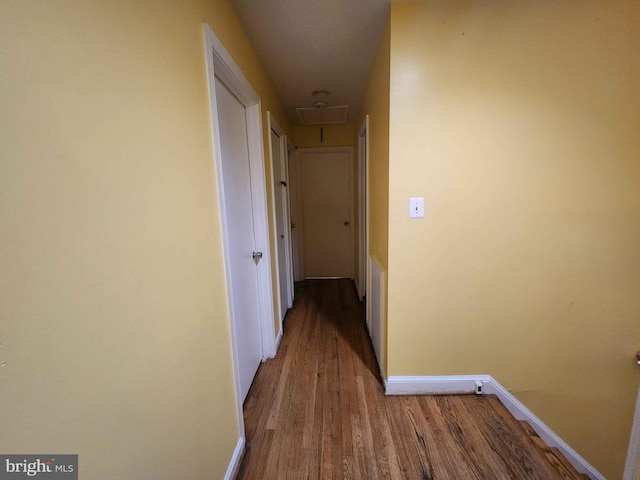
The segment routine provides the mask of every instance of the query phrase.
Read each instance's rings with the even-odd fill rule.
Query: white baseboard
[[[234,480],[238,471],[242,457],[244,452],[245,442],[245,437],[240,437],[238,441],[229,464],[225,475],[223,480]]]
[[[518,420],[526,421],[545,442],[550,447],[557,448],[562,454],[574,467],[580,473],[585,474],[593,480],[606,480],[606,478],[591,465],[534,414],[512,394],[493,378],[483,387],[484,394],[495,394],[511,414]]]
[[[426,394],[459,394],[474,393],[477,381],[484,382],[488,381],[492,378],[487,375],[458,375],[454,376],[392,376],[387,379],[385,383],[385,391],[387,395]]]
[[[385,390],[387,395],[418,394],[462,394],[475,393],[477,384],[482,384],[482,394],[488,395],[494,394],[517,420],[528,422],[534,430],[549,447],[557,448],[579,473],[586,474],[591,480],[606,480],[606,478],[591,465],[535,415],[512,394],[490,375],[457,375],[455,376],[393,376],[385,380]]]

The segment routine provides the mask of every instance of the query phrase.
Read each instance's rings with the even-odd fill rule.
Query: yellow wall
[[[638,383],[638,370],[632,358],[640,345],[640,167],[640,61],[639,2],[605,0],[540,2],[480,1],[428,1],[392,3],[389,209],[388,374],[397,375],[491,374],[606,476],[621,479]],[[425,219],[408,219],[408,197],[425,196]]]
[[[201,23],[209,23],[263,99],[263,109],[273,111],[286,129],[276,98],[242,30],[229,1],[169,0],[154,3],[106,0],[88,2],[7,0],[0,3],[0,225],[2,237],[0,252],[0,362],[7,362],[0,372],[0,451],[7,453],[79,453],[81,478],[156,478],[222,478],[238,438],[226,296]]]
[[[295,146],[299,148],[303,148],[352,146],[354,138],[354,126],[351,124],[338,124],[340,125],[305,126],[297,125],[293,127],[293,138]],[[323,129],[322,142],[321,139],[321,127]]]
[[[388,20],[379,42],[366,86],[362,104],[356,125],[355,139],[355,145],[358,145],[357,138],[366,115],[369,115],[369,129],[368,133],[369,149],[369,254],[376,258],[381,267],[386,271],[388,266],[389,168],[389,105],[390,83],[390,24]],[[383,340],[386,332],[386,314],[384,311],[382,317]],[[386,356],[383,352],[384,358],[380,360],[386,371]]]

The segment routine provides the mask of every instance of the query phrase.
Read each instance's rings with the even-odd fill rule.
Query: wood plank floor
[[[413,479],[417,480],[506,479],[531,479],[550,480],[582,477],[559,471],[528,434],[494,396],[385,396],[370,342],[365,329],[363,307],[357,300],[352,282],[345,280],[316,280],[303,282],[296,290],[296,301],[284,324],[285,333],[277,357],[261,364],[244,406],[247,447],[237,478],[242,480],[301,479]]]

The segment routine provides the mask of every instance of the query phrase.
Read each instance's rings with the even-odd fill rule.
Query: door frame
[[[360,129],[358,137],[358,216],[359,220],[358,231],[358,277],[356,283],[359,298],[362,302],[366,294],[367,280],[370,274],[368,271],[369,245],[369,206],[368,195],[369,187],[368,183],[369,175],[369,115],[367,114]]]
[[[280,300],[284,296],[288,309],[293,306],[293,284],[291,234],[289,182],[287,159],[287,136],[270,111],[268,111],[267,119],[269,136],[269,150],[273,182],[271,188],[274,201],[272,207],[274,223],[274,234],[277,238],[278,232],[277,224],[278,214],[284,219],[285,239],[285,259],[284,257],[286,283],[287,289],[284,293],[280,291],[280,282],[276,286],[277,296]],[[278,159],[274,158],[274,154],[271,130],[279,137],[280,155]],[[275,250],[275,264],[278,281],[283,273],[280,268],[279,251],[277,247],[278,239],[274,238],[276,246]],[[282,312],[280,307],[281,303],[278,303],[277,308],[279,313],[278,318],[280,326],[282,332],[282,323],[287,311]],[[282,197],[282,212],[277,212],[275,198],[279,193]],[[277,179],[285,182],[285,189],[276,188]]]
[[[297,147],[289,145],[289,189],[291,205],[291,229],[293,268],[294,282],[303,281],[305,277],[304,272],[301,231],[301,222],[300,207],[301,203],[300,198],[299,183],[298,152]]]
[[[221,151],[215,81],[217,76],[245,107],[247,116],[247,129],[254,221],[256,250],[263,252],[262,260],[257,264],[259,304],[263,361],[274,356],[276,352],[273,297],[272,290],[271,265],[264,157],[262,134],[261,101],[240,69],[209,26],[204,24],[204,38],[214,157],[214,162],[222,236],[227,297],[227,306],[230,320],[236,400],[238,411],[241,438],[244,438],[244,425],[238,367],[237,332],[232,300],[237,293],[232,290],[229,251],[228,226],[229,220],[226,215],[222,166],[220,161]]]
[[[289,165],[291,152],[295,152],[295,146],[290,137],[286,134],[283,137],[284,148],[284,171],[288,182],[287,195],[287,222],[289,234],[288,254],[289,256],[289,286],[291,294],[289,307],[291,308],[295,299],[295,292],[294,271],[293,264],[294,260],[293,255],[293,239],[291,215],[291,182]]]

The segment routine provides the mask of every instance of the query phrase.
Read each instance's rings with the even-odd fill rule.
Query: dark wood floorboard
[[[295,304],[285,319],[284,334],[277,358],[269,360],[260,366],[244,406],[247,447],[237,478],[241,480],[391,479],[436,480],[487,479],[550,480],[580,477],[557,467],[553,455],[516,421],[495,397],[469,395],[447,396],[385,396],[372,348],[365,327],[363,306],[358,302],[352,282],[347,280],[313,280],[297,285]]]

